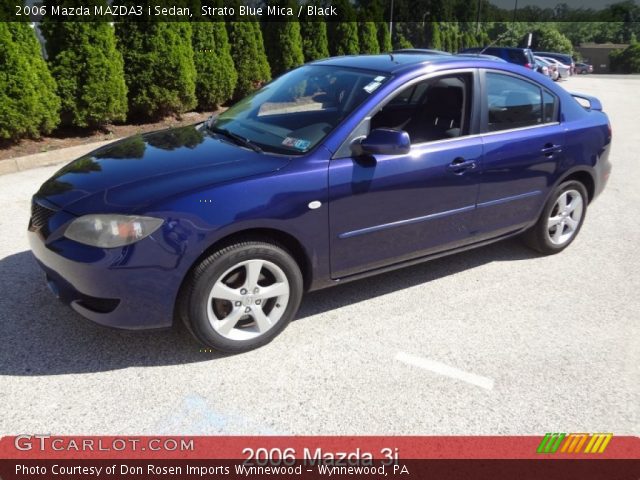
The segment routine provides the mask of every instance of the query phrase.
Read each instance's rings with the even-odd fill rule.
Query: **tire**
[[[267,344],[283,331],[296,314],[299,307],[303,291],[303,278],[300,268],[289,252],[273,241],[246,240],[226,246],[203,260],[191,273],[187,279],[178,302],[178,313],[188,329],[199,342],[216,350],[228,353],[239,353],[251,350]]]
[[[525,244],[541,253],[548,255],[558,253],[568,247],[576,238],[582,226],[587,211],[588,197],[587,191],[584,185],[577,181],[568,181],[558,185],[548,200],[536,224],[522,236]]]

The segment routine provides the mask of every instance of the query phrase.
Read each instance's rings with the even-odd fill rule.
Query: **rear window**
[[[487,102],[488,113],[487,126],[489,132],[526,127],[555,122],[557,117],[557,104],[556,97],[546,90],[535,84],[514,76],[488,72],[486,76]]]
[[[526,65],[524,64],[529,63],[527,56],[526,56],[524,51],[520,50],[508,50],[507,52],[509,59],[510,63],[516,63],[522,65]]]

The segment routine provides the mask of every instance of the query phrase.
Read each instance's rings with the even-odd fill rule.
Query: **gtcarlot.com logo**
[[[542,454],[565,453],[571,453],[600,454],[604,452],[613,436],[613,433],[596,433],[592,434],[586,433],[546,433],[543,439],[537,449],[537,453]]]

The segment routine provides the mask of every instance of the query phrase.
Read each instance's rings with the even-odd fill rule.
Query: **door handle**
[[[541,151],[542,154],[547,157],[551,158],[555,152],[559,153],[563,150],[561,145],[555,145],[551,143],[546,143],[548,144],[545,144]]]
[[[458,157],[451,162],[448,166],[449,170],[451,170],[454,174],[459,175],[464,174],[467,170],[471,170],[475,169],[477,165],[476,161],[472,160],[466,160],[462,157]]]

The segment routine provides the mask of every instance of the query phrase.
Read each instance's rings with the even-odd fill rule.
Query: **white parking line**
[[[413,355],[403,352],[398,352],[395,359],[405,364],[429,370],[438,374],[461,380],[488,390],[492,390],[494,385],[494,380],[490,378],[470,373],[442,363]]]

